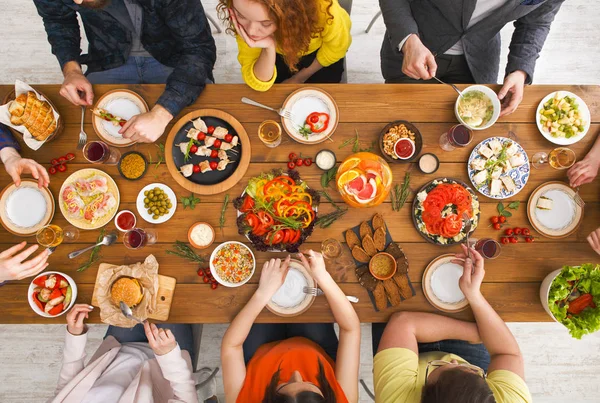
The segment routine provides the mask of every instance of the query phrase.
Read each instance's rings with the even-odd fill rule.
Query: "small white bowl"
[[[57,315],[50,315],[39,309],[39,307],[32,301],[32,297],[33,291],[37,286],[32,281],[28,289],[28,293],[27,298],[30,306],[34,312],[43,317],[50,318],[58,317],[64,314],[72,308],[75,303],[77,296],[77,287],[73,279],[68,275],[64,273],[55,271],[48,271],[38,274],[34,279],[34,280],[42,276],[48,276],[52,274],[56,274],[60,275],[65,278],[71,287],[72,293],[72,297],[71,301],[67,307],[63,311]]]
[[[394,147],[393,149],[394,153],[399,159],[403,160],[407,160],[413,157],[416,151],[416,146],[415,142],[408,138],[400,138],[394,143]],[[400,157],[396,152],[396,145],[401,141],[407,141],[411,143],[413,149],[411,154],[407,157]]]
[[[471,127],[470,125],[463,121],[458,112],[458,107],[460,96],[458,96],[455,102],[455,108],[454,106],[455,115],[459,122],[463,124],[473,130],[483,130],[488,128],[495,124],[499,117],[501,110],[501,104],[496,93],[488,87],[483,85],[472,85],[461,91],[463,96],[467,93],[471,91],[478,91],[482,92],[489,97],[492,103],[494,110],[493,114],[490,120],[486,125],[477,127]]]
[[[117,229],[122,232],[126,232],[136,227],[137,219],[136,215],[131,211],[129,210],[123,210],[119,212],[118,212],[116,216],[115,215],[114,223]],[[124,213],[125,213],[127,212],[133,215],[134,219],[134,223],[132,228],[126,229],[121,228],[118,224],[118,218]]]
[[[249,281],[255,273],[256,263],[256,259],[251,249],[246,245],[240,242],[234,241],[229,241],[221,244],[214,249],[210,257],[209,264],[210,270],[212,275],[217,281],[220,284],[227,287],[238,287],[243,285]],[[251,274],[244,280],[238,283],[229,282],[221,278],[218,274],[213,264],[213,261],[215,257],[217,252],[225,246],[230,244],[236,244],[240,245],[245,248],[249,251],[253,259],[253,265]]]
[[[554,316],[552,312],[550,311],[548,301],[550,288],[555,278],[561,273],[562,269],[557,269],[546,276],[542,282],[540,289],[540,297],[542,305],[544,309],[556,323],[558,321]]]

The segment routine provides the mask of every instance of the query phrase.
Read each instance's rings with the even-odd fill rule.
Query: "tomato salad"
[[[298,173],[294,171],[289,171],[285,175],[279,169],[250,179],[247,187],[242,195],[233,202],[238,211],[238,229],[240,234],[244,234],[259,251],[280,251],[297,252],[299,247],[312,232],[317,215],[317,209],[320,199],[318,193],[308,187],[300,178]]]
[[[59,274],[51,274],[49,275],[43,275],[39,276],[32,281],[35,287],[32,293],[31,298],[40,310],[45,313],[52,316],[56,316],[60,314],[69,307],[73,296],[72,287],[64,277]]]

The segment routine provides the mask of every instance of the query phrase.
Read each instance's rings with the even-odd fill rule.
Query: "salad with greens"
[[[556,320],[566,326],[573,338],[580,339],[584,335],[600,330],[600,264],[587,263],[580,266],[564,266],[561,272],[553,281],[549,291],[548,302],[549,308]]]

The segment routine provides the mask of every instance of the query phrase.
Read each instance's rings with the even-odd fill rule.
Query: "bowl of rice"
[[[217,246],[211,254],[209,264],[211,273],[218,283],[227,287],[238,287],[248,282],[254,273],[256,265],[255,256],[248,246],[240,242],[234,241],[229,241]]]

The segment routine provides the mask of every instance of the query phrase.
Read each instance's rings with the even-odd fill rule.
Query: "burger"
[[[133,307],[139,304],[143,298],[143,289],[140,283],[137,279],[129,277],[121,277],[114,282],[111,287],[111,300],[115,305],[119,306],[122,300],[128,307]]]

